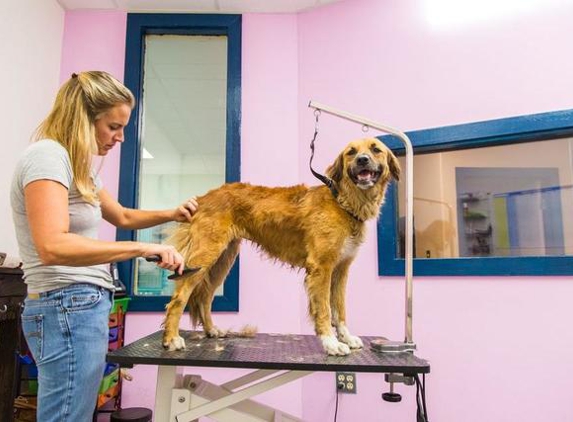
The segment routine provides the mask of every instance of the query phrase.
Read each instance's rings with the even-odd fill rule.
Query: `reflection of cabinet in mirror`
[[[459,195],[458,200],[458,211],[461,215],[460,222],[459,240],[460,246],[460,256],[490,256],[492,252],[492,196],[490,192],[467,192]]]

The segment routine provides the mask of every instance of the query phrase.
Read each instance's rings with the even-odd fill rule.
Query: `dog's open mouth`
[[[369,169],[361,168],[363,169],[354,169],[354,171],[351,171],[351,177],[355,184],[362,189],[366,189],[372,187],[378,180],[382,172]]]

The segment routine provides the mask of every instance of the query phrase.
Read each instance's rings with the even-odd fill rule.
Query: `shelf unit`
[[[459,205],[461,212],[460,225],[460,256],[491,256],[493,252],[492,231],[492,195],[488,192],[470,192],[461,194],[458,198]]]
[[[111,413],[121,408],[121,396],[122,380],[119,365],[107,363],[98,394],[96,413]],[[114,297],[114,302],[110,313],[108,325],[109,327],[109,340],[108,351],[113,351],[123,346],[124,341],[125,323],[125,316],[130,298],[123,295],[123,297]]]

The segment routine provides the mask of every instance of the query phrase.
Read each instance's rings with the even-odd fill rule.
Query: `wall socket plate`
[[[344,393],[357,394],[356,379],[356,373],[350,372],[336,372],[336,379],[335,377],[336,384],[336,388],[338,392]]]

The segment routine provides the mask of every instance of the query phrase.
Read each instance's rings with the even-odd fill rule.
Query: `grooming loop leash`
[[[315,142],[317,138],[319,129],[319,119],[321,111],[316,108],[314,112],[315,118],[315,128],[313,137],[310,144],[311,153],[310,158],[309,164],[310,170],[312,174],[329,188],[335,198],[338,196],[338,191],[333,180],[324,175],[317,172],[313,169],[312,164],[313,159],[315,150]]]

